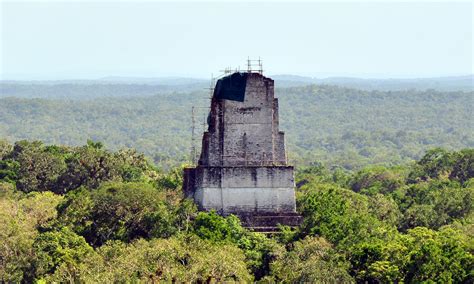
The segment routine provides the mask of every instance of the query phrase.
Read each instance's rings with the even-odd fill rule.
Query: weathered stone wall
[[[295,207],[294,190],[293,168],[288,166],[269,166],[267,167],[199,167],[195,169],[194,180],[191,182],[196,189],[188,188],[188,191],[192,192],[197,203],[202,210],[206,210],[215,209],[225,214],[229,213],[250,212],[294,212]],[[189,185],[189,180],[184,182]]]
[[[217,99],[215,93],[211,103],[211,110],[209,116],[209,130],[204,133],[201,156],[197,167],[185,169],[184,178],[184,189],[187,196],[193,197],[200,209],[205,210],[215,209],[224,214],[234,213],[240,215],[248,213],[254,214],[283,213],[295,213],[295,200],[293,167],[287,165],[283,132],[279,131],[278,106],[278,99],[274,97],[274,81],[257,73],[247,73],[244,101],[237,101],[225,99]],[[287,221],[292,219],[285,215]]]
[[[284,146],[284,133],[279,131],[278,108],[278,101],[274,96],[274,81],[257,73],[248,74],[245,93],[245,98],[243,102],[228,100],[219,100],[214,97],[211,103],[210,126],[203,138],[202,154],[200,161],[201,165],[215,166],[286,165],[286,158]]]

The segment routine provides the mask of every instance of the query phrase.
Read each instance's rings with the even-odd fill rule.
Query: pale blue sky
[[[330,76],[385,77],[423,77],[473,74],[473,2],[443,3],[397,3],[355,2],[345,3],[271,2],[249,3],[229,2],[225,3],[207,2],[178,3],[154,2],[109,2],[100,3],[84,2],[1,2],[1,75],[3,79],[69,79],[74,78],[91,79],[107,76],[187,76],[207,78],[227,66],[244,66],[247,57],[262,57],[267,74],[292,74],[322,77]]]

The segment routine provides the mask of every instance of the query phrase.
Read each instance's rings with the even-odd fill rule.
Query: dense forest
[[[195,105],[196,143],[198,147],[209,105],[205,81],[170,78],[164,81],[112,78],[97,82],[1,82],[0,87],[0,245],[0,282],[48,283],[55,282],[95,283],[100,282],[189,282],[260,281],[264,283],[325,282],[348,282],[369,283],[408,282],[474,283],[474,153],[473,90],[466,78],[418,81],[336,79],[323,81],[292,76],[277,79],[276,93],[280,103],[280,129],[285,131],[291,163],[296,165],[297,209],[304,219],[298,228],[280,227],[278,234],[268,235],[247,231],[236,216],[223,217],[214,212],[199,212],[192,200],[184,198],[182,190],[182,168],[188,163],[191,144],[191,108]],[[321,84],[336,83],[341,86]]]
[[[354,89],[329,85],[313,85],[278,88],[279,84],[285,86],[292,81],[276,81],[276,93],[280,103],[280,129],[285,131],[291,162],[299,167],[319,161],[330,168],[339,167],[350,170],[357,170],[369,165],[380,165],[389,166],[407,163],[421,158],[427,149],[437,147],[452,150],[474,147],[473,99],[474,91],[465,89],[463,84],[455,91],[404,89],[398,84],[393,90],[381,91],[367,89]],[[191,108],[196,105],[196,147],[200,148],[200,139],[209,105],[209,94],[203,89],[205,85],[198,82],[188,82],[184,85],[169,85],[106,83],[92,85],[85,83],[50,84],[2,83],[0,98],[0,136],[12,143],[19,140],[40,140],[46,143],[77,146],[85,143],[87,139],[102,141],[113,151],[125,147],[132,147],[145,154],[161,167],[169,168],[189,160],[191,144]],[[378,82],[376,86],[392,86],[385,82]],[[449,85],[439,89],[448,89]]]
[[[187,282],[260,281],[264,283],[326,282],[365,283],[408,282],[472,283],[474,279],[474,148],[454,151],[437,148],[429,150],[414,163],[395,166],[371,166],[351,171],[340,168],[327,168],[319,163],[299,167],[296,174],[298,211],[303,215],[303,223],[297,228],[280,227],[280,234],[266,235],[245,230],[236,216],[221,217],[215,212],[198,212],[193,202],[184,198],[181,190],[182,178],[180,167],[165,172],[157,168],[140,153],[131,149],[107,150],[102,143],[90,141],[81,146],[47,145],[38,141],[19,141],[13,144],[2,140],[0,146],[0,282],[72,283],[123,282]]]

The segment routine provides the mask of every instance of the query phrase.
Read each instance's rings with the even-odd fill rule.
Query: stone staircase
[[[302,220],[302,216],[297,213],[289,212],[283,213],[247,213],[238,215],[242,223],[243,227],[255,232],[268,233],[278,233],[278,225],[284,225],[292,227],[295,227],[301,224]]]

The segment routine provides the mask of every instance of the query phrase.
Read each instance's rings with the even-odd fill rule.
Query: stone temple
[[[223,215],[235,214],[240,217],[244,225],[258,231],[273,231],[278,224],[294,226],[299,224],[301,217],[296,213],[295,196],[294,169],[287,162],[283,132],[279,130],[278,99],[274,97],[274,81],[259,73],[249,72],[236,72],[217,81],[211,102],[211,107],[208,119],[208,130],[204,134],[202,140],[202,149],[199,161],[196,167],[184,169],[184,189],[186,196],[194,198],[200,210],[215,210]]]

